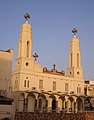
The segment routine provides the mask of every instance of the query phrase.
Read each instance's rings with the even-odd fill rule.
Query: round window
[[[71,70],[69,74],[71,75],[72,74]]]
[[[77,74],[79,75],[80,73],[78,70]]]
[[[26,66],[30,65],[28,64],[30,63],[26,62]]]

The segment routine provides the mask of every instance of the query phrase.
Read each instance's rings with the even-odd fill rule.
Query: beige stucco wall
[[[77,91],[77,86],[79,85],[81,88],[81,92],[80,94],[84,94],[84,84],[83,80],[80,80],[76,78],[75,79],[73,78],[62,76],[54,75],[43,73],[38,73],[26,71],[22,71],[20,74],[20,75],[13,73],[16,74],[12,76],[13,84],[14,87],[15,85],[14,86],[16,78],[18,80],[18,84],[16,88],[13,87],[13,91],[18,91],[16,90],[23,91],[27,90],[32,91],[32,88],[35,87],[36,89],[36,91],[40,91],[39,86],[39,80],[43,80],[43,89],[41,90],[44,90],[46,92],[50,91],[54,92],[59,92],[65,93],[66,92],[65,89],[65,83],[68,83],[68,93],[69,95],[71,91],[74,91],[75,94],[78,94]],[[24,81],[26,80],[28,81],[29,79],[30,84],[29,87],[24,87]],[[53,82],[56,82],[56,90],[54,91],[53,90]],[[26,78],[27,76],[28,78],[27,80]],[[20,82],[19,80],[20,78]]]
[[[13,49],[10,49],[6,51],[0,50],[0,90],[7,90],[7,96],[10,97],[11,83],[11,79],[12,67],[13,53]]]

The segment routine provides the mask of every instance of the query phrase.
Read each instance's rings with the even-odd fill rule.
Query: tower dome
[[[29,24],[27,20],[22,26],[21,29],[22,31],[26,31],[29,32],[30,31],[31,33],[32,28],[30,24]]]

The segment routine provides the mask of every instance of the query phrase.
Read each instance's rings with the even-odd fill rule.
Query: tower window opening
[[[81,73],[78,71],[77,74],[78,75]]]
[[[71,75],[72,74],[71,70],[69,74]]]
[[[53,90],[56,90],[56,82],[53,82]]]
[[[24,87],[26,87],[26,79],[24,82]]]
[[[15,80],[14,88],[17,88],[18,84],[18,82],[19,81]]]
[[[26,66],[29,66],[29,64],[30,63],[26,62]]]
[[[27,43],[27,57],[29,57],[29,40]]]
[[[29,81],[28,79],[27,86],[28,88],[29,86]]]
[[[77,67],[79,67],[79,54],[77,52]]]
[[[71,68],[72,66],[72,52],[71,54]]]

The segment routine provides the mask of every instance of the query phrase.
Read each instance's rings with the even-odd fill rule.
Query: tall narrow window
[[[68,83],[65,83],[65,92],[68,92]]]
[[[29,86],[29,81],[28,79],[27,86],[28,88]]]
[[[77,67],[79,67],[79,54],[77,52]]]
[[[72,66],[72,52],[71,54],[71,68]]]
[[[18,84],[18,82],[19,81],[15,80],[14,88],[17,88]]]
[[[29,40],[27,43],[27,57],[29,57]]]
[[[24,82],[24,87],[26,87],[26,79]]]
[[[81,87],[79,87],[79,93],[81,93]]]
[[[81,93],[81,87],[79,85],[77,88],[77,93]]]
[[[43,89],[43,80],[39,80],[39,89]]]
[[[53,82],[53,90],[56,90],[56,82]]]
[[[77,86],[77,93],[79,93],[79,89],[78,91],[79,88]]]

